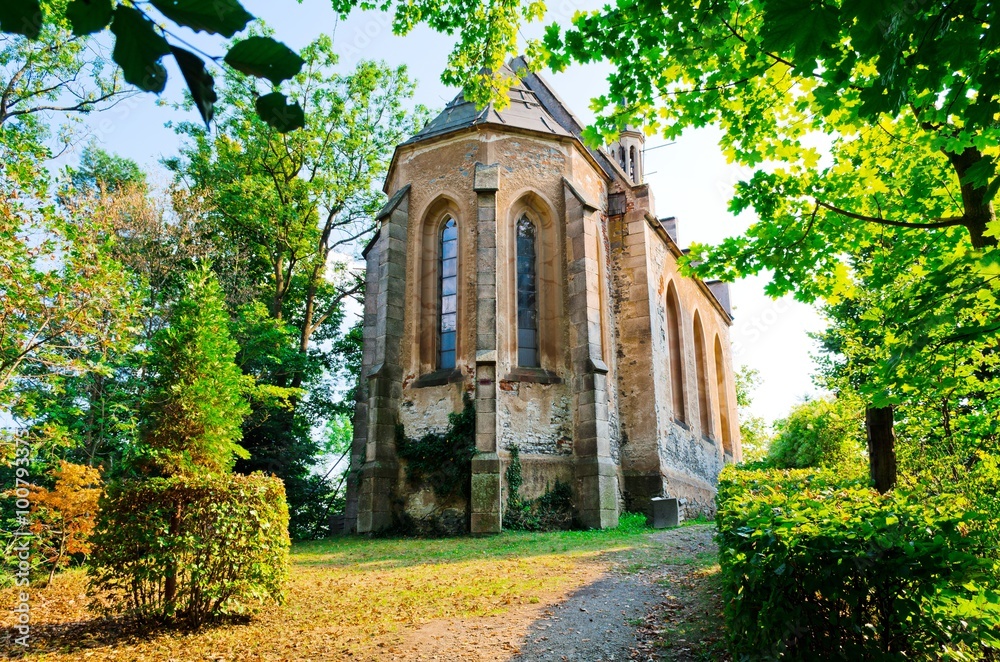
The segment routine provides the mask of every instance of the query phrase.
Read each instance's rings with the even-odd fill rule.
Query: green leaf
[[[214,88],[214,79],[207,70],[202,59],[187,50],[171,45],[171,50],[191,93],[192,97],[207,127],[214,116],[214,104],[217,100],[217,95]]]
[[[1000,176],[993,178],[988,185],[984,198],[984,203],[991,203],[1000,189]]]
[[[801,0],[771,0],[765,3],[765,16],[761,33],[762,43],[767,50],[783,54],[794,53],[798,65],[811,72],[815,64],[813,60],[818,57],[826,44],[835,43],[838,37],[840,25],[836,8],[817,2],[801,2]]]
[[[304,127],[305,123],[304,113],[300,105],[296,102],[289,104],[286,96],[278,92],[273,93],[259,97],[255,104],[257,112],[261,119],[281,133],[286,133]]]
[[[66,10],[66,17],[72,26],[73,35],[81,36],[91,34],[103,30],[111,21],[113,13],[113,7],[112,0],[72,0]]]
[[[165,87],[167,76],[166,70],[160,62],[163,57],[171,52],[170,47],[166,40],[155,31],[153,23],[147,19],[138,11],[129,7],[119,6],[115,9],[111,30],[116,38],[112,59],[122,68],[125,80],[145,91],[160,93]]]
[[[0,31],[13,34],[20,34],[32,39],[37,38],[40,32],[43,21],[42,11],[38,0],[3,0],[0,4]]]
[[[991,178],[995,175],[996,168],[993,158],[989,156],[984,156],[969,167],[960,181],[963,184],[970,184],[976,188],[982,188],[988,186]]]
[[[244,29],[248,22],[255,18],[236,0],[212,0],[208,2],[204,0],[151,0],[152,4],[168,18],[180,25],[186,26],[196,31],[204,31],[229,37]]]
[[[305,62],[297,54],[284,44],[268,37],[250,37],[231,46],[224,59],[227,64],[245,74],[270,80],[274,85],[297,75]]]

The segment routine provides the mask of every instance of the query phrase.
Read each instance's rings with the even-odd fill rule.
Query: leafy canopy
[[[1000,89],[1000,38],[995,28],[997,5],[981,0],[961,0],[949,3],[900,3],[889,0],[829,0],[807,3],[773,0],[649,3],[642,0],[619,0],[595,12],[577,12],[570,27],[548,26],[542,45],[528,41],[533,67],[548,65],[558,71],[572,62],[610,61],[609,91],[593,101],[599,120],[585,135],[595,145],[633,123],[674,138],[690,127],[719,126],[723,132],[721,145],[730,159],[752,170],[731,204],[734,213],[753,208],[761,222],[716,248],[696,247],[690,258],[700,264],[699,273],[729,278],[773,269],[770,295],[794,292],[804,300],[835,294],[844,276],[840,253],[871,241],[871,235],[903,227],[936,231],[962,225],[975,248],[995,247],[999,230],[991,202],[1000,184],[996,166],[1000,129],[996,119]],[[405,33],[422,20],[441,32],[462,34],[450,59],[445,81],[463,81],[471,99],[504,103],[505,84],[498,74],[479,73],[481,66],[496,72],[504,59],[518,50],[518,22],[542,17],[546,5],[532,0],[507,3],[334,1],[334,8],[395,8],[395,31]],[[977,258],[988,268],[998,268],[995,250]]]

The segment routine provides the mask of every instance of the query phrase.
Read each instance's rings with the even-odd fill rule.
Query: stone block
[[[498,190],[499,186],[500,166],[496,163],[487,165],[478,162],[475,167],[475,172],[473,189],[478,192],[486,192]]]
[[[646,255],[642,253],[630,255],[623,260],[623,264],[626,269],[636,269],[640,268],[645,269],[646,265]]]
[[[478,238],[477,245],[479,249],[496,247],[496,241],[495,224],[488,224],[494,227],[487,228],[482,226],[488,225],[485,223],[481,223]]]
[[[471,533],[474,535],[489,535],[501,533],[502,527],[502,519],[499,511],[495,513],[472,513],[470,520]]]
[[[576,260],[584,259],[586,256],[586,234],[580,234],[571,238],[572,255],[571,259]]]
[[[498,455],[494,452],[488,452],[486,453],[478,453],[472,458],[471,463],[472,471],[473,475],[488,474],[500,474],[501,462]]]
[[[383,230],[387,235],[388,237],[405,241],[407,238],[407,229],[405,225],[406,224],[393,222],[386,225]]]
[[[496,268],[496,248],[483,248],[477,251],[477,272],[481,273],[490,271],[495,272]]]
[[[477,272],[476,277],[478,287],[489,287],[495,298],[496,286],[496,273],[494,269],[481,272]]]
[[[405,240],[391,237],[388,237],[387,244],[388,258],[390,262],[395,261],[399,261],[405,264],[406,259],[405,255],[407,246]]]
[[[631,233],[626,235],[624,241],[624,246],[632,246],[637,244],[641,244],[645,239],[644,233]]]
[[[678,502],[677,498],[654,497],[650,499],[652,510],[652,526],[657,529],[678,527],[679,523],[679,517]]]
[[[595,459],[578,460],[576,469],[577,481],[577,519],[582,526],[590,528],[606,528],[618,526],[617,475],[614,466],[609,458]]]
[[[477,291],[477,300],[481,302],[485,301],[488,304],[496,299],[497,294],[495,282],[485,283],[480,279],[476,287]],[[483,275],[488,275],[489,277],[493,277],[493,272],[489,272],[488,274],[480,274]]]
[[[496,417],[494,412],[477,412],[476,421],[476,430],[477,434],[486,434],[491,432],[495,434],[496,430]]]

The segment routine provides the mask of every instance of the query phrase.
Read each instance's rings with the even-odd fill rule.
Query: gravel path
[[[659,599],[659,590],[639,575],[625,575],[614,573],[573,593],[562,603],[544,612],[544,617],[532,624],[528,635],[514,659],[533,662],[561,662],[566,660],[607,661],[620,661],[634,659],[631,655],[641,644],[637,630]]]
[[[665,531],[648,536],[657,544],[621,555],[601,579],[576,590],[562,602],[544,611],[542,616],[532,624],[514,660],[526,662],[619,662],[627,660],[700,659],[695,653],[702,648],[699,641],[687,641],[698,632],[689,633],[691,623],[715,616],[696,575],[705,566],[711,564],[716,550],[711,526],[699,525]],[[682,636],[681,646],[664,638]]]

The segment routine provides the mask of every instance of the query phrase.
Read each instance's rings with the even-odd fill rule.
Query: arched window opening
[[[685,423],[685,403],[683,365],[680,332],[680,309],[674,284],[670,283],[668,287],[666,306],[669,355],[669,367],[674,415],[675,420]]]
[[[636,164],[636,150],[634,146],[629,147],[629,163],[628,174],[631,179],[634,183],[638,183],[636,175],[637,175]]]
[[[438,369],[450,369],[455,367],[456,361],[457,297],[457,257],[458,243],[457,222],[448,216],[441,230],[440,237],[439,302]]]
[[[713,437],[712,417],[709,405],[709,397],[707,377],[706,352],[703,327],[697,311],[694,318],[694,335],[696,368],[701,434],[706,437]]]
[[[518,365],[522,367],[540,367],[538,344],[538,318],[536,264],[536,227],[526,215],[522,215],[517,223],[516,230],[517,347]]]
[[[618,152],[618,159],[621,167],[624,171],[626,168],[626,159],[624,146],[620,146]]]
[[[728,391],[725,376],[726,374],[722,346],[717,334],[714,343],[718,398],[722,431],[721,434],[724,452],[731,457],[734,453],[732,436],[730,427]]]

